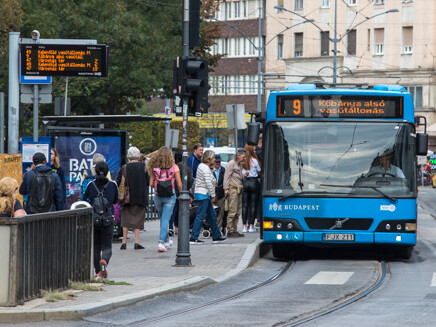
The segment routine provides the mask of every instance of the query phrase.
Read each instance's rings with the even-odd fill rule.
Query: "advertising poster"
[[[59,154],[61,165],[64,171],[67,185],[67,209],[73,203],[80,200],[81,195],[85,190],[88,182],[94,178],[91,171],[92,160],[95,153],[103,154],[108,164],[112,179],[115,179],[121,166],[122,136],[87,136],[55,136],[55,147]]]

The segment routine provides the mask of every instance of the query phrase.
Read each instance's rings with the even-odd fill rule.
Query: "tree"
[[[20,2],[19,0],[0,0],[0,11],[1,15],[0,24],[0,91],[6,91],[8,83],[8,65],[9,61],[8,57],[9,39],[9,32],[16,31],[20,31],[23,13],[22,12]]]

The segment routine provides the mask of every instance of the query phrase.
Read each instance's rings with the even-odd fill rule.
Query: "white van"
[[[204,152],[208,150],[214,151],[215,153],[220,155],[222,159],[222,161],[221,165],[224,167],[226,166],[228,162],[234,158],[235,150],[235,148],[231,147],[210,147],[208,148],[204,148]]]

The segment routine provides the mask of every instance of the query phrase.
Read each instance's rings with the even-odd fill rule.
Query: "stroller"
[[[204,219],[202,224],[202,228],[200,234],[203,238],[210,238],[211,236],[211,229],[208,221],[207,214]],[[222,224],[221,231],[224,236],[228,235],[227,234],[227,216],[228,212],[224,211]],[[197,212],[197,210],[198,206],[194,205],[192,206],[190,210],[190,223],[191,229],[194,222]],[[219,207],[215,206],[214,207],[217,217],[220,211],[221,210],[225,210],[225,203],[227,198],[227,194],[224,200],[220,206]]]

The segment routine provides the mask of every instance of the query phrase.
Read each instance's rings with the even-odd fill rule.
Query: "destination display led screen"
[[[283,95],[277,97],[277,117],[283,118],[287,117],[294,118],[360,118],[375,119],[392,118],[403,119],[403,97],[385,96],[371,96],[349,95],[297,95],[295,96]]]
[[[51,44],[21,44],[21,74],[25,76],[71,76],[94,77],[107,77],[108,53],[108,46],[104,45],[81,45],[73,44],[69,45]]]

